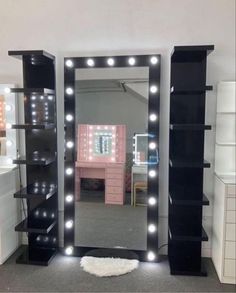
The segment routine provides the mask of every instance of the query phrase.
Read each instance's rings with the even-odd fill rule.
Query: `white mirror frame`
[[[16,86],[13,84],[0,84],[0,95],[4,95],[5,97],[6,105],[10,105],[11,107],[10,111],[6,111],[5,114],[6,119],[6,123],[7,123],[11,124],[9,125],[16,124],[16,118],[17,110],[16,112],[17,107],[16,98],[16,94],[14,93],[8,92],[10,91],[5,89],[15,88],[14,87]],[[12,159],[16,158],[17,148],[17,140],[16,131],[12,129],[6,129],[6,140],[12,142],[12,146],[6,146],[6,156],[1,156],[0,154],[0,167],[3,168],[13,168],[16,166],[11,163]]]

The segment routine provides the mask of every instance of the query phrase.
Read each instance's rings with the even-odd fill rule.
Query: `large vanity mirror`
[[[159,158],[158,154],[159,136],[160,55],[150,56],[131,56],[80,58],[65,58],[65,208],[65,254],[82,255],[92,249],[97,248],[135,251],[139,256],[140,260],[155,260],[158,244],[158,170]]]

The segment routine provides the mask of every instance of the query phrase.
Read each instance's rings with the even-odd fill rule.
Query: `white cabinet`
[[[235,82],[220,82],[218,86],[217,95],[217,107],[216,130],[215,166],[215,189],[214,194],[213,217],[212,254],[212,258],[219,278],[222,283],[227,283],[236,284],[236,229],[236,186],[235,182],[236,174],[236,160],[235,155],[236,151],[235,124],[236,126],[235,91]]]

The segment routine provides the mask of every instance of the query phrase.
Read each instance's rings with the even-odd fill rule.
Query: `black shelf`
[[[197,124],[170,124],[170,130],[187,130],[198,131],[211,130],[211,125]]]
[[[202,88],[180,88],[172,86],[170,91],[172,95],[177,95],[181,94],[182,95],[199,94],[206,93],[204,92],[213,90],[213,86],[207,85],[209,86],[206,86]]]
[[[35,165],[46,166],[54,162],[56,157],[48,154],[41,154],[38,156],[34,155],[30,155],[26,157],[24,156],[18,158],[13,160],[13,164],[18,164]]]
[[[176,241],[194,241],[199,242],[204,241],[208,241],[208,237],[203,227],[202,227],[200,232],[198,232],[196,228],[191,225],[189,225],[174,223],[174,225],[169,224],[169,236],[171,240]]]
[[[10,89],[12,93],[22,93],[27,94],[44,95],[53,95],[55,94],[55,90],[46,88],[12,88]]]
[[[213,51],[214,49],[214,45],[204,45],[202,46],[175,46],[171,54],[171,62],[179,62],[183,63],[188,62],[200,62],[206,59],[207,55]]]
[[[207,161],[206,160],[202,161],[187,159],[189,160],[183,159],[174,159],[170,158],[169,163],[171,167],[176,168],[210,168],[210,163]]]
[[[51,220],[53,219],[47,220],[36,219],[29,221],[28,218],[24,220],[15,227],[15,231],[19,232],[23,232],[36,233],[45,234],[49,233],[56,224],[57,222],[57,220]]]
[[[173,193],[170,192],[169,195],[170,204],[172,205],[189,206],[205,206],[209,205],[209,201],[205,194],[202,194],[202,198],[201,200],[189,198],[190,199],[186,199],[186,195],[184,198],[183,194]]]
[[[30,248],[27,246],[28,247],[24,247],[23,252],[16,260],[16,263],[21,264],[40,265],[44,266],[48,266],[50,262],[51,262],[53,258],[57,253],[57,249],[53,248]]]
[[[47,200],[57,192],[57,188],[55,187],[43,187],[41,186],[37,187],[33,184],[32,184],[28,186],[24,188],[23,188],[14,194],[14,197],[17,198],[23,198],[30,199],[39,198]]]
[[[44,130],[53,129],[56,127],[54,123],[50,123],[44,122],[46,123],[35,123],[19,124],[13,124],[11,128],[14,129],[19,129],[28,130],[37,129],[41,130],[40,129]]]
[[[54,56],[47,52],[43,50],[19,50],[17,51],[8,51],[8,55],[16,58],[22,60],[22,58],[23,56],[32,58],[37,60],[38,59],[46,58],[48,59],[55,60],[55,56]]]

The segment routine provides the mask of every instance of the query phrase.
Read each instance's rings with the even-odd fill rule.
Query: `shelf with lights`
[[[55,57],[48,53],[42,50],[36,50],[32,51],[9,51],[8,54],[21,60],[23,64],[23,88],[8,88],[9,93],[18,93],[24,100],[24,122],[10,125],[7,129],[25,130],[25,155],[18,155],[17,159],[12,159],[13,164],[22,165],[26,165],[26,187],[22,188],[14,194],[14,197],[26,200],[28,217],[15,227],[16,232],[26,232],[28,236],[28,246],[16,262],[19,263],[41,265],[47,265],[55,254],[58,248],[58,199],[57,188],[58,184],[57,171],[57,119],[56,106],[55,83]],[[45,239],[54,239],[57,241],[36,241],[36,234],[45,234]]]
[[[21,189],[14,194],[14,197],[17,198],[24,198],[28,199],[37,198],[41,198],[46,200],[53,196],[57,191],[57,189],[56,187],[52,187],[36,186],[33,184]]]
[[[203,183],[204,169],[211,166],[209,162],[204,159],[204,145],[205,131],[211,129],[211,126],[205,124],[205,108],[206,92],[212,90],[212,86],[206,85],[206,68],[207,56],[214,48],[213,44],[205,46],[175,46],[171,56],[171,79],[170,120],[169,135],[170,133],[169,148],[169,205],[168,252],[171,274],[204,276],[207,274],[202,271],[201,258],[202,241],[207,241],[208,237],[202,225],[203,206],[209,205],[209,201],[203,193]]]

